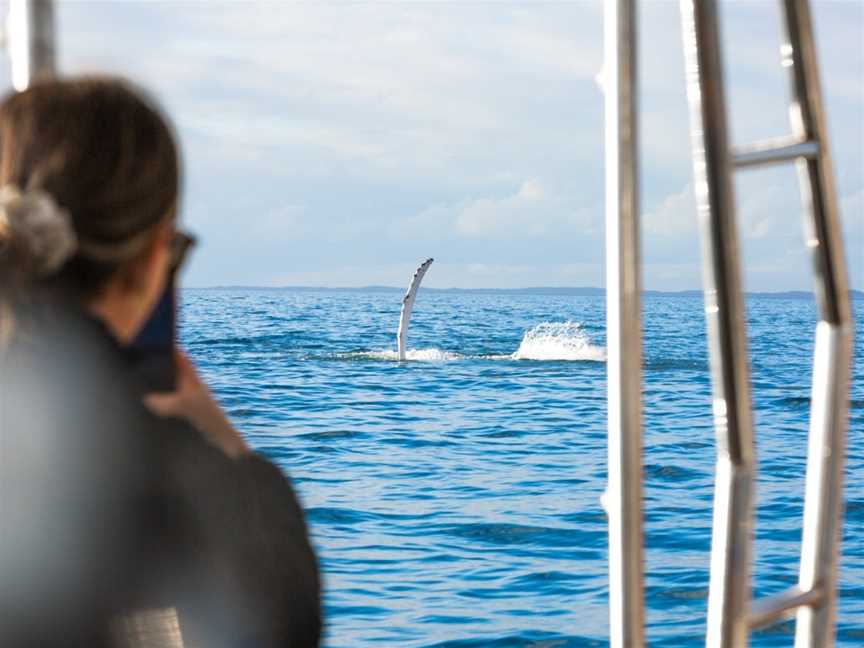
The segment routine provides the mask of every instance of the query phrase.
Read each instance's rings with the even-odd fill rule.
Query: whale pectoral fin
[[[397,340],[398,358],[400,361],[405,359],[405,344],[414,302],[421,283],[424,276],[433,259],[429,258],[420,265],[415,271],[413,275],[407,291],[402,300],[402,305],[397,333]]]

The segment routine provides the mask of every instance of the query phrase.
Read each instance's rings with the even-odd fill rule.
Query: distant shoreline
[[[456,288],[438,288],[422,287],[423,292],[451,294],[524,294],[570,296],[605,296],[605,289],[593,287],[538,287],[516,288],[478,288],[474,289]],[[362,293],[405,293],[405,288],[387,286],[337,287],[281,286],[283,287],[249,286],[231,286],[190,287],[183,290],[200,291],[216,291],[235,290],[277,292],[339,292]],[[796,291],[762,292],[756,291],[744,293],[749,297],[755,297],[781,299],[813,299],[813,293],[808,291]],[[668,297],[701,297],[703,293],[699,290],[668,291],[646,290],[641,293],[645,296]],[[849,291],[852,300],[864,300],[864,291],[854,289]]]

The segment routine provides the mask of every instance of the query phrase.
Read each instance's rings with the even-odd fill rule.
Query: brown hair
[[[8,337],[16,304],[29,299],[40,287],[49,286],[68,296],[83,300],[98,294],[106,282],[147,247],[155,226],[176,210],[180,185],[178,151],[170,126],[150,100],[124,80],[106,78],[40,81],[23,92],[9,95],[0,103],[0,187],[13,186],[22,192],[38,190],[47,194],[69,215],[77,242],[76,253],[50,277],[38,277],[32,270],[39,260],[31,258],[34,252],[15,239],[12,227],[0,228],[0,349],[5,328]]]

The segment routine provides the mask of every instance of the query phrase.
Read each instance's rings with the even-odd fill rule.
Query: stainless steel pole
[[[26,89],[33,81],[54,76],[56,72],[54,14],[53,0],[10,0],[7,28],[7,44],[10,58],[12,85],[18,91]]]
[[[820,321],[817,325],[814,358],[799,588],[804,591],[821,589],[822,595],[819,605],[800,607],[797,614],[795,648],[821,648],[833,645],[836,603],[836,581],[841,523],[842,483],[852,350],[853,326],[836,200],[811,18],[807,0],[785,0],[783,4],[785,37],[781,50],[790,73],[792,100],[790,118],[793,134],[801,140],[818,142],[819,155],[796,161],[805,211],[805,241],[811,253],[815,276],[815,292]]]
[[[728,648],[746,646],[748,633],[747,613],[750,596],[750,552],[754,474],[754,457],[746,337],[731,172],[730,148],[728,142],[721,61],[718,7],[715,0],[681,0],[687,88],[690,111],[695,190],[702,245],[705,308],[710,358],[717,457],[706,646],[714,648]]]
[[[603,78],[605,95],[606,239],[608,446],[608,486],[605,503],[609,521],[609,594],[611,647],[616,648],[641,648],[644,643],[643,551],[642,510],[641,372],[640,275],[636,50],[636,17],[634,0],[605,0],[605,56]]]

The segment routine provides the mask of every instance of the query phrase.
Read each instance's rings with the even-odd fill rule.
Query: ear
[[[173,232],[173,220],[165,219],[157,225],[153,236],[148,244],[142,252],[141,260],[142,268],[148,276],[157,277],[164,281],[169,269],[171,253],[171,243]]]
[[[155,226],[153,233],[145,247],[136,258],[129,262],[123,270],[125,287],[128,292],[135,294],[148,296],[159,293],[164,285],[170,261],[170,243],[173,229],[172,222],[166,220]]]

